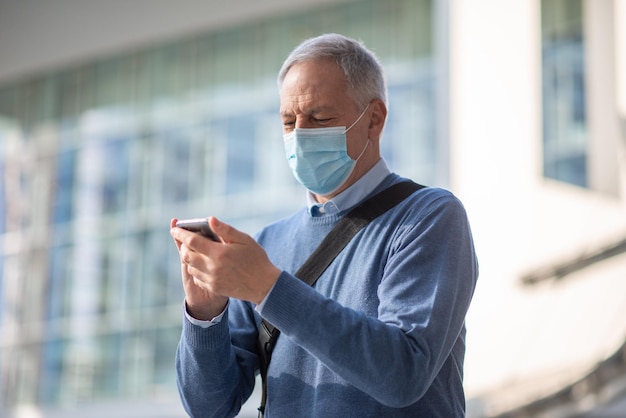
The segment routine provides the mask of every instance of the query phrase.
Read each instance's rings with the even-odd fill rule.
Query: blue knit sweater
[[[268,226],[257,237],[273,263],[284,271],[263,304],[261,314],[281,331],[268,372],[266,417],[464,417],[463,365],[465,349],[465,317],[475,287],[478,271],[469,225],[462,205],[450,192],[433,187],[418,191],[360,231],[311,288],[292,275],[344,214],[312,218],[304,208],[289,218]],[[185,408],[192,417],[234,417],[252,391],[258,367],[256,347],[260,316],[252,304],[232,299],[226,314],[219,324],[206,329],[195,326],[185,319],[177,356],[178,386]],[[373,194],[402,179],[394,174],[387,177]]]

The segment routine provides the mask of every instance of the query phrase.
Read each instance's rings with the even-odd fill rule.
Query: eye
[[[314,122],[321,125],[327,124],[331,122],[332,118],[314,118]]]

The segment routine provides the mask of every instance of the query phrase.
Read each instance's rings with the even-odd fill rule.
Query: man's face
[[[280,91],[280,113],[283,125],[283,133],[288,133],[297,128],[320,128],[342,126],[349,127],[355,122],[364,109],[358,106],[350,93],[349,87],[342,69],[331,59],[326,60],[306,61],[294,65],[287,73]],[[343,187],[335,193],[336,195],[357,179],[379,159],[377,138],[374,144],[367,144],[372,109],[367,109],[361,119],[350,130],[347,134],[347,149],[349,157],[356,159],[365,148],[365,152],[358,162],[352,175]]]

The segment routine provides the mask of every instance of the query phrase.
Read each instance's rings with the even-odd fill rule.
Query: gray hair
[[[356,101],[360,105],[364,107],[375,99],[380,99],[387,104],[387,89],[382,67],[378,59],[373,52],[366,48],[362,43],[342,35],[331,33],[308,39],[304,41],[292,51],[283,64],[278,75],[278,86],[281,88],[286,75],[293,65],[301,62],[323,58],[329,58],[334,59],[343,71]]]

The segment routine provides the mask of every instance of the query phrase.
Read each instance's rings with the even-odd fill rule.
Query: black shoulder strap
[[[295,274],[299,279],[312,286],[326,269],[356,234],[360,230],[374,219],[399,203],[411,194],[425,186],[409,181],[404,181],[395,184],[368,199],[352,210],[333,228]],[[260,362],[260,371],[262,379],[262,397],[259,409],[259,417],[263,416],[266,400],[266,380],[267,370],[275,343],[280,333],[279,330],[263,319],[259,332],[258,347]]]
[[[346,215],[330,232],[294,275],[312,286],[316,281],[337,256],[350,241],[356,233],[374,219],[396,205],[418,189],[424,187],[413,182],[405,181],[393,185],[365,201]]]

